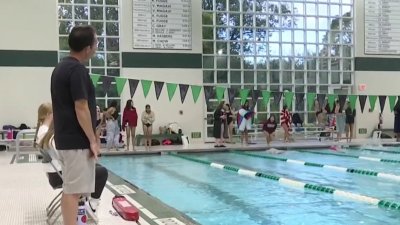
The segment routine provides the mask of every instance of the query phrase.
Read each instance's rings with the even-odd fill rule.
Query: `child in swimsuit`
[[[289,111],[288,112],[287,107],[288,106],[284,105],[282,110],[280,116],[281,125],[284,130],[285,134],[284,135],[284,142],[289,142],[289,138],[290,134],[289,135],[289,130],[291,126],[291,115]]]
[[[267,144],[269,145],[272,140],[273,136],[274,138],[274,133],[277,127],[277,123],[276,123],[274,115],[271,115],[267,121],[263,124],[263,131],[266,136]]]
[[[151,109],[150,105],[146,105],[145,107],[145,111],[142,114],[141,121],[142,119],[143,126],[143,130],[145,142],[145,148],[148,149],[150,148],[152,139],[152,124],[154,123],[155,119],[155,115],[153,111]]]

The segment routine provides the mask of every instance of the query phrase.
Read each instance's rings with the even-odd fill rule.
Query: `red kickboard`
[[[112,203],[113,207],[123,219],[130,221],[136,221],[136,223],[139,219],[139,210],[128,201],[127,200],[124,196],[115,196],[112,201]]]

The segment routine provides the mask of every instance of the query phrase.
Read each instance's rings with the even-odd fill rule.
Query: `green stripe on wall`
[[[130,68],[202,68],[202,54],[173,53],[156,53],[122,52],[122,66]]]
[[[58,55],[57,51],[46,51],[12,50],[0,50],[0,66],[21,67],[53,67],[57,64],[58,60]]]
[[[130,68],[193,68],[198,69],[202,68],[202,54],[174,53],[152,53],[122,52],[122,66]],[[0,66],[21,67],[54,67],[58,61],[57,51],[45,51],[23,50],[0,50]],[[355,57],[355,71],[400,71],[400,58],[388,58],[366,57]]]
[[[356,57],[355,60],[355,71],[400,71],[400,58],[386,58],[366,57]]]

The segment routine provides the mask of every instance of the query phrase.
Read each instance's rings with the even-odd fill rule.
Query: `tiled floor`
[[[0,152],[0,225],[46,225],[46,214],[45,209],[52,199],[59,191],[53,190],[49,184],[41,163],[30,163],[27,161],[24,163],[14,163],[10,164],[12,158],[15,152]],[[98,213],[99,221],[98,225],[113,225],[134,224],[135,222],[123,220],[120,216],[113,215],[115,211],[112,206],[112,199],[117,188],[109,182],[108,183],[102,194],[100,207]],[[140,225],[148,225],[163,224],[163,220],[177,220],[174,218],[157,218],[150,210],[145,208],[128,195],[127,199],[138,208],[143,216],[139,220]],[[62,224],[61,219],[58,219],[57,225]],[[25,156],[27,153],[36,153],[34,152],[23,152]],[[87,224],[94,224],[93,221]],[[189,225],[194,223],[185,223]]]
[[[46,224],[46,220],[45,209],[47,205],[57,192],[51,188],[43,171],[41,163],[10,163],[15,152],[11,151],[6,152],[2,151],[0,155],[0,225],[42,225]],[[113,209],[110,203],[114,195],[110,190],[106,188],[102,196],[102,203],[100,207],[99,214],[100,224],[112,225],[127,224],[131,224],[135,222],[124,221],[121,217],[113,215],[109,212]],[[118,152],[102,152],[105,154],[120,154],[151,153],[165,151],[191,151],[214,150],[213,144],[192,144],[186,147],[182,146],[156,146],[152,147],[151,151],[145,151],[143,147],[138,147],[135,152],[122,150]],[[325,147],[337,144],[337,142],[301,141],[297,141],[292,143],[286,143],[276,142],[270,147],[281,148],[291,148],[300,147],[304,148],[313,147]],[[266,149],[266,144],[261,142],[260,144],[253,144],[248,146],[244,146],[240,144],[226,145],[231,149]],[[143,225],[152,224],[163,224],[162,221],[166,219],[154,217],[149,214],[151,216],[147,216],[145,221],[142,217],[139,223]],[[365,140],[354,140],[351,145],[362,145],[369,142]],[[388,140],[387,143],[394,141]],[[23,153],[27,153],[25,149]],[[62,224],[61,222],[56,224]]]
[[[47,205],[58,192],[51,188],[43,171],[41,163],[18,163],[10,164],[13,152],[0,152],[0,202],[0,224],[9,225],[21,225],[25,224],[40,225],[46,225],[46,216],[45,209]],[[118,217],[115,217],[108,213],[107,208],[106,207],[99,211],[102,222],[101,224],[132,224],[130,223],[124,223],[124,221]],[[104,201],[111,202],[111,197],[113,196],[109,190],[105,190],[103,197]],[[55,224],[62,224],[60,221]]]

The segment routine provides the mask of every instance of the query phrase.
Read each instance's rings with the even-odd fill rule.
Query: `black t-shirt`
[[[52,74],[51,81],[51,93],[53,110],[53,114],[55,133],[54,137],[57,150],[87,149],[90,147],[90,143],[78,121],[75,110],[75,100],[87,99],[92,121],[93,129],[95,132],[96,118],[96,111],[95,90],[87,70],[78,60],[72,57],[66,57],[56,66]]]

